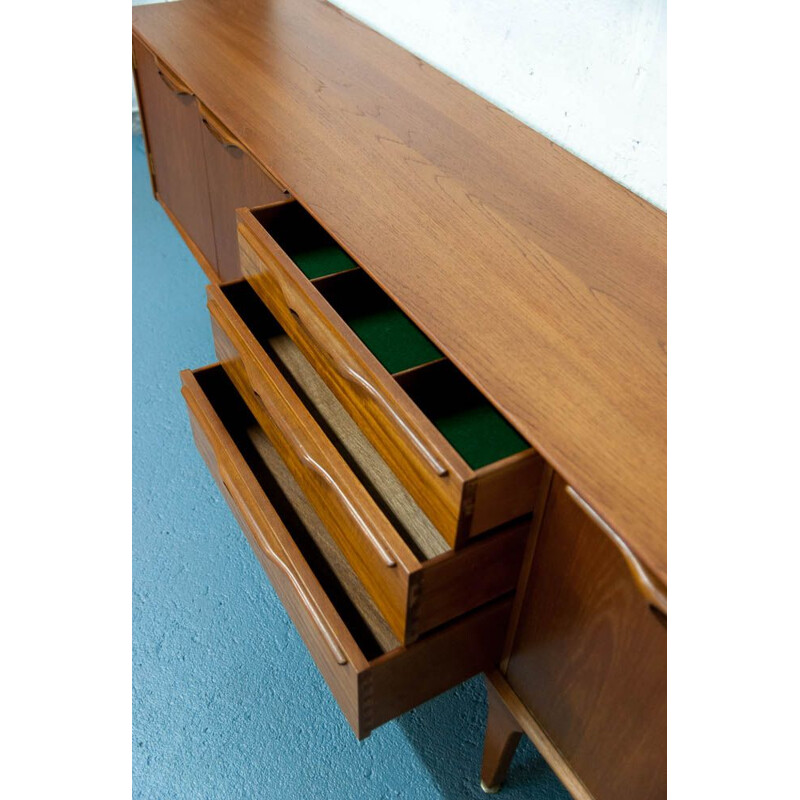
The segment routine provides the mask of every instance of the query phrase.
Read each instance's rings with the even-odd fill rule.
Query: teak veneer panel
[[[663,582],[666,576],[666,215],[515,119],[329,4],[312,0],[187,0],[134,8],[134,30],[202,100],[262,164],[269,168],[451,360],[458,365]]]
[[[526,450],[473,470],[333,307],[329,289],[354,272],[310,282],[249,210],[239,209],[240,264],[247,281],[363,431],[447,541],[455,547],[463,546],[468,539],[531,511],[542,458],[516,434]],[[288,207],[283,203],[259,211],[279,211]],[[487,480],[495,489],[488,494],[482,490]],[[353,292],[355,305],[359,300],[359,292]],[[482,509],[477,506],[479,496],[484,500]],[[416,370],[404,371],[406,377]]]
[[[525,588],[505,679],[546,735],[597,800],[664,800],[667,786],[667,631],[663,616],[654,612],[637,586],[619,550],[570,497],[562,478],[554,477]]]
[[[399,488],[395,478],[386,483],[385,467],[375,453],[364,449],[354,458],[346,459],[328,435],[337,436],[333,424],[325,431],[319,426],[319,415],[304,404],[312,399],[303,390],[312,367],[304,359],[265,310],[257,319],[262,330],[257,338],[240,317],[228,293],[240,303],[249,295],[260,304],[252,289],[245,283],[208,287],[209,307],[216,352],[233,385],[280,455],[399,640],[410,644],[421,634],[512,590],[517,580],[520,559],[530,520],[522,517],[458,552],[449,550],[418,509],[394,507],[394,513],[387,513],[392,504],[377,501],[375,494]],[[359,480],[352,468],[358,461],[370,485]],[[409,527],[401,531],[401,520],[409,522]],[[305,377],[292,372],[292,367],[306,373]],[[280,357],[291,351],[290,363]],[[336,416],[347,416],[342,408]]]
[[[223,140],[221,135],[212,117],[200,108],[200,118],[204,121],[203,142],[216,248],[217,268],[221,281],[233,280],[241,276],[239,263],[235,208],[239,207],[274,202],[285,197],[283,189],[275,184],[258,166],[247,152]]]
[[[215,264],[216,254],[212,217],[205,165],[202,124],[195,97],[186,93],[181,85],[175,82],[165,67],[135,39],[133,43],[137,86],[140,96],[143,125],[146,132],[151,175],[155,172],[154,188],[160,201],[168,210],[171,217],[180,220],[183,235],[187,236],[207,264]]]
[[[374,728],[491,666],[499,657],[512,601],[506,596],[436,630],[409,647],[398,646],[333,543],[302,492],[241,402],[219,365],[181,374],[184,396],[197,446],[292,621],[357,737],[365,738]],[[315,544],[309,549],[309,535]]]

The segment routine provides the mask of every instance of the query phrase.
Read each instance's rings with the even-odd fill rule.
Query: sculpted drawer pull
[[[349,381],[358,385],[372,397],[395,421],[406,437],[439,477],[446,477],[449,471],[441,463],[430,449],[408,425],[388,401],[365,377],[348,365],[338,362],[337,367],[340,373]]]
[[[201,121],[215,139],[225,147],[231,149],[241,150],[241,144],[236,138],[222,123],[214,114],[198,100],[198,105]]]
[[[175,94],[179,96],[192,96],[193,93],[189,87],[162,64],[157,61],[157,68],[158,74],[166,86]]]
[[[305,463],[320,475],[337,495],[351,517],[379,554],[385,565],[391,568],[396,567],[396,561],[386,545],[381,542],[363,518],[360,513],[334,479],[326,470],[303,449],[301,456]]]
[[[270,561],[283,572],[292,585],[301,602],[328,646],[334,658],[339,665],[346,665],[348,661],[333,633],[314,602],[299,579],[290,568],[277,554],[269,544],[249,510],[248,506],[243,502],[241,496],[231,488],[232,482],[227,481],[223,476],[222,483],[226,490],[245,517],[246,521],[258,543],[261,550]]]
[[[614,544],[622,556],[638,588],[650,606],[659,612],[665,618],[658,617],[664,624],[667,612],[667,596],[666,591],[657,580],[638,559],[625,542],[571,486],[566,486],[566,492],[607,536]]]
[[[396,567],[396,560],[389,548],[374,532],[358,510],[330,473],[317,461],[311,456],[290,425],[281,424],[283,435],[290,440],[291,445],[303,463],[316,472],[337,496],[351,518],[376,550],[386,566],[391,568]],[[263,405],[267,406],[260,394],[254,389],[253,394]],[[274,423],[280,418],[278,414],[268,409]]]

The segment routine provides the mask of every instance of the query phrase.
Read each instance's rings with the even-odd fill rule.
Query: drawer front
[[[666,674],[667,632],[663,618],[647,603],[616,546],[570,497],[562,480],[555,478],[535,550],[533,562],[507,672],[510,685],[597,800],[660,800],[666,796]]]
[[[367,736],[372,729],[479,672],[489,669],[498,658],[510,609],[510,600],[501,600],[467,616],[408,647],[398,647],[370,657],[365,654],[284,523],[229,430],[230,426],[241,422],[242,412],[235,412],[229,420],[220,415],[214,394],[202,387],[210,377],[219,384],[221,367],[182,373],[183,391],[197,445],[276,591],[358,739]]]
[[[511,525],[459,552],[447,551],[433,557],[422,557],[409,547],[289,383],[289,379],[269,356],[256,335],[249,329],[226,294],[232,287],[209,287],[209,308],[217,355],[233,384],[287,465],[346,558],[400,641],[410,643],[422,634],[513,589],[529,524],[527,519]],[[393,488],[378,479],[373,482],[389,493]],[[287,344],[291,344],[276,322],[274,329]],[[234,288],[251,291],[245,284]]]
[[[542,470],[542,460],[530,448],[473,470],[402,387],[420,383],[420,368],[390,373],[333,308],[318,287],[341,276],[333,275],[311,281],[282,249],[251,211],[239,210],[239,246],[242,271],[261,298],[418,503],[452,546],[459,547],[470,537],[531,511]],[[278,204],[258,211],[261,218],[289,213],[290,204]],[[429,368],[435,361],[420,366]]]
[[[407,641],[411,575],[419,564],[344,462],[340,458],[284,379],[274,364],[264,362],[256,369],[253,358],[241,355],[247,352],[244,334],[230,325],[218,302],[211,300],[209,307],[217,356],[248,407],[286,463],[398,637]]]
[[[268,307],[376,446],[444,535],[454,541],[460,519],[469,516],[470,505],[467,498],[462,511],[462,500],[469,471],[458,455],[431,424],[396,386],[384,369],[345,326],[337,321],[335,313],[282,252],[250,214],[240,212],[239,223],[240,262],[242,270]]]

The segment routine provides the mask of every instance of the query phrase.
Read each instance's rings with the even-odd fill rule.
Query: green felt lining
[[[444,409],[429,418],[472,469],[477,469],[527,449],[529,445],[503,417],[486,400],[473,405],[449,410]]]
[[[442,354],[435,346],[399,308],[385,292],[363,271],[359,269],[314,283],[315,285],[355,334],[390,373],[400,372],[441,358]]]
[[[357,267],[354,261],[334,241],[329,244],[291,251],[287,250],[289,256],[309,279],[313,279],[353,269]]]
[[[442,354],[424,334],[394,305],[371,310],[367,309],[360,313],[356,312],[343,318],[354,332],[390,373],[396,373],[441,358]]]
[[[442,359],[442,353],[299,204],[291,204],[271,213],[262,223],[309,280],[326,279],[315,284],[356,335],[390,373],[398,373]],[[429,381],[424,375],[412,395],[419,394],[420,407],[472,469],[477,469],[527,449],[528,444],[459,371],[448,364],[432,369]]]
[[[468,379],[450,361],[443,361],[395,377],[411,398],[472,469],[478,469],[528,449],[529,445]]]
[[[298,204],[292,203],[277,210],[271,209],[267,211],[268,216],[263,219],[256,215],[270,234],[310,280],[357,268],[357,265],[314,218]]]

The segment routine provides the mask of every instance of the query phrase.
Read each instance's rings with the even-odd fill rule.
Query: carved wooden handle
[[[193,95],[191,89],[164,65],[157,61],[157,68],[158,74],[167,87],[174,93],[179,96],[189,96]]]
[[[348,661],[333,632],[330,628],[313,600],[299,579],[286,563],[281,559],[270,545],[238,491],[232,488],[235,484],[230,480],[226,480],[223,474],[222,480],[224,487],[231,496],[238,509],[242,512],[252,533],[264,555],[277,567],[282,571],[293,587],[301,602],[316,626],[318,631],[328,646],[334,658],[339,665],[346,665]],[[221,476],[224,471],[220,468]]]
[[[289,440],[291,448],[296,452],[303,463],[318,474],[334,493],[346,510],[348,515],[378,553],[385,566],[391,568],[396,567],[396,558],[387,544],[375,533],[345,492],[339,485],[334,478],[307,450],[304,444],[298,437],[290,425],[278,423],[281,418],[280,414],[270,409],[268,405],[257,391],[253,388],[253,394],[266,408],[274,423],[279,424],[284,437]]]
[[[274,287],[280,297],[274,298],[283,304],[298,324],[309,332],[309,336],[314,339],[317,349],[323,353],[333,365],[342,378],[359,387],[384,409],[387,414],[393,418],[406,438],[439,477],[447,477],[448,470],[431,446],[422,439],[408,424],[388,400],[367,378],[345,361],[338,352],[332,352],[323,346],[319,337],[310,332],[306,322],[292,305],[287,297],[281,278],[273,272],[268,272],[271,278],[270,287]],[[251,239],[246,228],[239,229],[254,247],[264,246]]]
[[[236,138],[212,112],[198,100],[201,121],[218,142],[227,148],[241,150],[241,144]]]
[[[441,463],[428,444],[422,441],[415,431],[410,428],[405,421],[383,394],[376,389],[362,374],[340,359],[335,358],[337,369],[342,376],[350,382],[359,386],[392,417],[407,439],[440,478],[448,475],[448,469]]]
[[[667,613],[667,596],[666,589],[660,583],[639,560],[626,543],[571,486],[566,486],[566,492],[587,514],[615,545],[622,556],[638,588],[648,603],[666,617]]]

